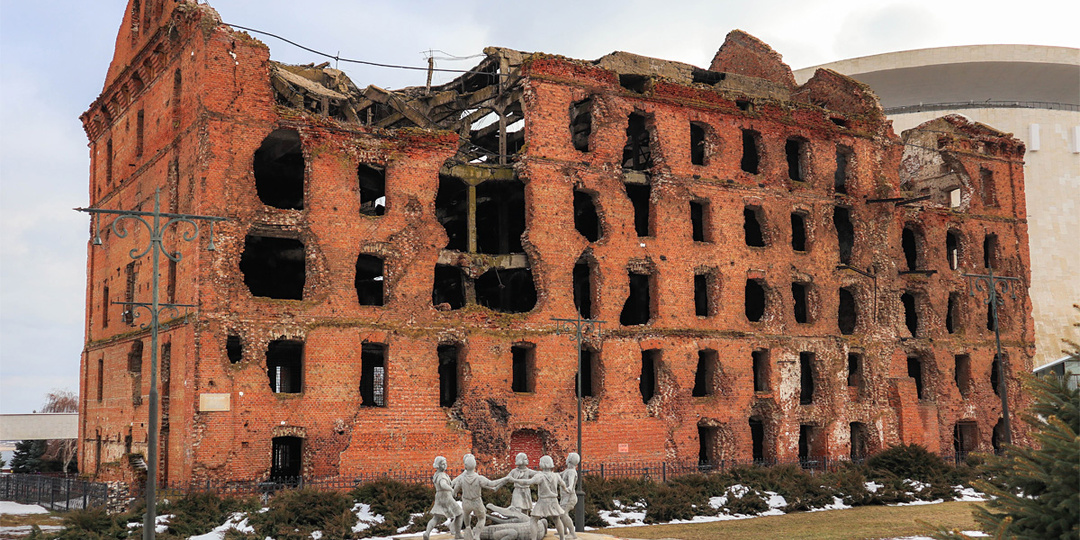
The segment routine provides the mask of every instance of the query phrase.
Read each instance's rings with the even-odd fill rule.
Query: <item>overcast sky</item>
[[[706,66],[730,29],[741,28],[770,44],[795,69],[842,59],[907,49],[972,44],[1013,43],[1080,47],[1080,2],[1073,0],[1023,2],[928,0],[881,1],[811,0],[719,0],[679,1],[612,0],[537,2],[478,0],[432,1],[408,0],[354,1],[212,0],[225,22],[272,32],[313,48],[349,58],[421,66],[425,64],[423,51],[436,50],[436,56],[471,56],[490,45],[590,59],[618,50]],[[24,413],[40,408],[46,392],[56,388],[78,390],[79,358],[84,338],[85,264],[89,218],[70,209],[88,204],[88,149],[78,117],[100,93],[127,0],[57,1],[0,0],[0,413]],[[422,72],[340,65],[360,88],[373,83],[388,89],[425,83]],[[257,36],[270,46],[272,58],[294,64],[325,60],[272,38]],[[439,60],[438,67],[469,68],[478,60]]]

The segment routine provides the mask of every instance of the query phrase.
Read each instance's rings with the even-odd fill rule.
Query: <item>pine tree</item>
[[[991,459],[987,465],[992,481],[976,483],[978,487],[994,498],[975,511],[975,518],[982,528],[998,537],[1023,540],[1080,539],[1080,425],[1080,391],[1068,388],[1067,379],[1049,376],[1041,379],[1031,378],[1025,382],[1034,402],[1024,419],[1030,425],[1037,444],[1032,448],[1010,447],[1004,456]]]
[[[24,440],[16,443],[16,448],[12,458],[11,467],[13,472],[18,473],[29,473],[41,471],[42,461],[41,457],[45,450],[46,446],[45,441],[39,440]]]

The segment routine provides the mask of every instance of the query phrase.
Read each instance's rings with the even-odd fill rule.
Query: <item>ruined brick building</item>
[[[211,7],[184,0],[130,0],[102,93],[82,117],[91,147],[90,201],[95,208],[148,209],[158,188],[166,211],[222,216],[209,252],[207,231],[161,274],[162,300],[199,306],[166,322],[161,341],[162,480],[251,479],[293,475],[350,477],[371,470],[426,467],[433,455],[477,454],[485,465],[506,467],[518,447],[562,456],[576,445],[576,343],[555,331],[552,317],[606,320],[601,335],[589,335],[583,356],[584,452],[587,463],[861,457],[896,442],[918,443],[945,454],[998,445],[1001,413],[992,375],[994,342],[984,302],[971,296],[961,275],[988,267],[1024,279],[1020,296],[1003,308],[1003,336],[1010,374],[1029,369],[1032,346],[1021,142],[958,116],[938,119],[897,137],[869,87],[825,69],[799,87],[778,54],[745,32],[731,32],[707,69],[618,52],[591,62],[490,47],[477,67],[448,84],[391,91],[357,85],[327,65],[291,66],[272,62],[266,45],[223,24]],[[82,359],[81,470],[102,478],[132,478],[146,446],[149,335],[117,302],[149,298],[150,264],[127,258],[143,231],[118,239],[103,223],[103,245],[88,248],[86,346]],[[1007,386],[1014,405],[1022,395],[1011,375]]]

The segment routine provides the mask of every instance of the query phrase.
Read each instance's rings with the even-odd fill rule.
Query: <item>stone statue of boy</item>
[[[482,489],[496,490],[506,483],[506,477],[497,481],[493,481],[475,472],[476,464],[475,457],[471,454],[467,454],[463,457],[464,471],[452,481],[453,495],[461,494],[462,513],[462,524],[467,540],[479,539],[486,521],[486,509],[482,500],[481,493]],[[476,525],[472,524],[472,517],[476,517]]]

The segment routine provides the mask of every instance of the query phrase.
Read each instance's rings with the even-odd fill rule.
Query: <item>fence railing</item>
[[[61,477],[26,474],[0,474],[0,500],[10,501],[26,504],[36,504],[50,510],[63,511],[103,507],[108,504],[108,484],[89,482],[72,477]]]
[[[1076,111],[1080,111],[1080,105],[1069,103],[1038,101],[1001,100],[991,100],[973,101],[957,102],[930,103],[883,108],[887,115],[921,112],[979,108],[1019,108]]]

